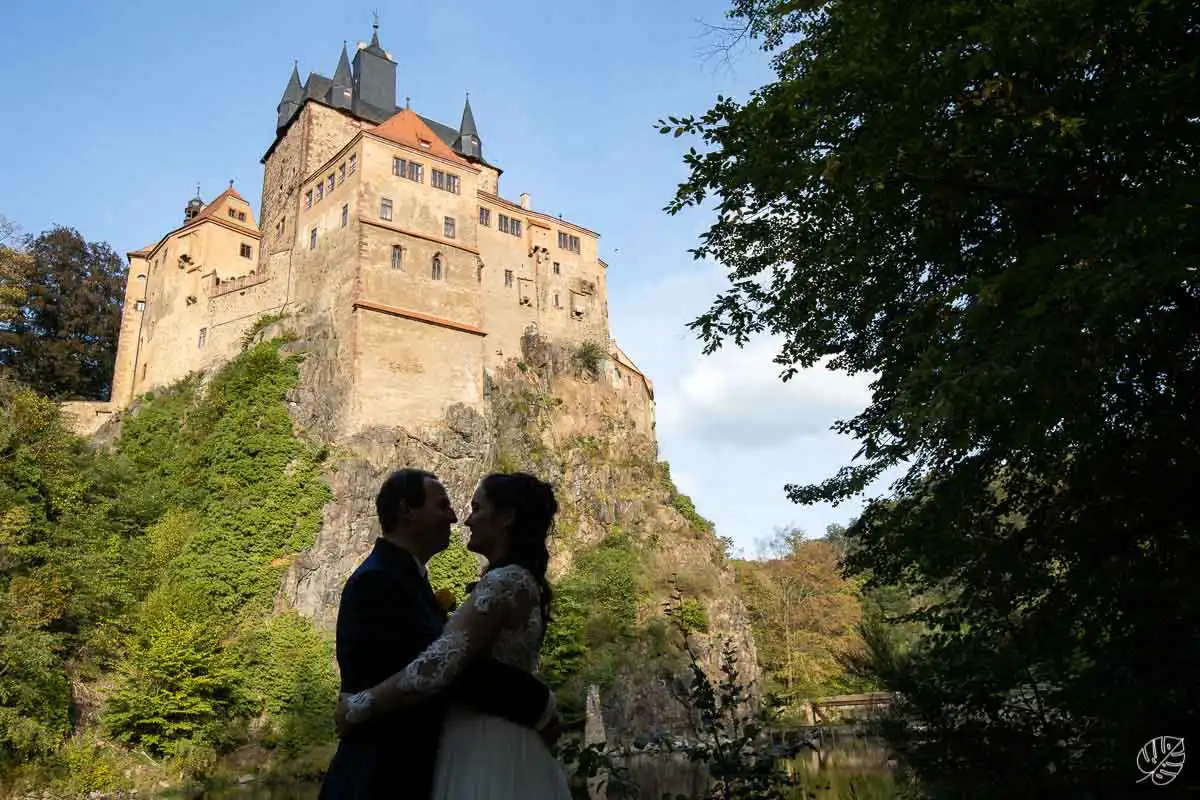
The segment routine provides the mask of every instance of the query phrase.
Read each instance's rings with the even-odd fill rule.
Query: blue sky
[[[704,112],[719,92],[741,98],[771,77],[764,54],[742,48],[730,63],[704,56],[712,44],[700,20],[720,24],[728,4],[719,0],[506,2],[368,3],[310,2],[165,3],[142,0],[7,1],[0,71],[10,78],[0,133],[0,151],[11,155],[0,175],[0,212],[29,232],[64,223],[123,252],[143,247],[177,224],[197,182],[209,200],[232,180],[257,211],[262,179],[260,159],[271,142],[277,104],[295,58],[304,77],[311,71],[332,75],[342,44],[370,38],[371,9],[379,9],[381,43],[398,60],[397,98],[411,97],[414,110],[456,127],[468,90],[488,158],[505,169],[500,191],[510,199],[529,191],[533,206],[601,232],[601,256],[607,260],[612,334],[656,384],[661,452],[698,509],[750,556],[775,527],[794,524],[818,536],[828,523],[848,521],[862,505],[799,507],[786,500],[784,484],[825,479],[854,454],[855,443],[829,433],[830,423],[860,411],[869,397],[864,380],[818,370],[807,371],[786,385],[779,383],[770,339],[705,358],[686,323],[704,310],[724,284],[720,269],[693,261],[687,252],[709,221],[704,211],[669,218],[662,209],[685,174],[679,155],[689,143],[657,134],[653,123],[662,116]]]

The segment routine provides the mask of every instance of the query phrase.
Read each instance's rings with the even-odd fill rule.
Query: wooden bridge
[[[892,694],[884,692],[859,694],[832,696],[805,701],[801,706],[802,716],[799,720],[781,722],[771,727],[770,734],[772,745],[790,751],[805,747],[817,749],[828,740],[836,741],[841,738],[862,736],[863,724],[887,711],[892,701]]]

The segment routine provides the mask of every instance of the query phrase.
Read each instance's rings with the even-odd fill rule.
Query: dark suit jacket
[[[332,761],[320,793],[321,800],[372,800],[376,798],[425,800],[430,796],[443,713],[451,700],[530,728],[535,726],[549,699],[549,689],[526,671],[484,659],[466,668],[456,682],[438,697],[384,714],[344,736]],[[446,618],[412,556],[387,540],[378,539],[372,552],[349,578],[342,592],[336,631],[336,652],[341,674],[341,691],[353,693],[369,688],[403,669],[441,635]]]

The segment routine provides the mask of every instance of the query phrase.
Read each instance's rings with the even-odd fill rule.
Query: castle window
[[[138,300],[135,305],[136,311],[140,312],[144,311],[145,305],[145,300]]]
[[[559,248],[567,250],[571,252],[580,253],[581,245],[579,237],[560,231],[558,234],[558,244]]]
[[[489,208],[481,207],[479,209],[479,224],[485,226],[490,226],[491,213]]]
[[[240,246],[240,256],[248,259],[252,257],[252,249],[250,245],[243,243]]]
[[[198,348],[203,348],[206,342],[207,328],[201,328],[199,332],[198,341]]]
[[[324,184],[319,182],[316,186],[316,202],[320,202],[323,198],[324,194]]]
[[[514,275],[512,270],[504,270],[504,286],[507,288],[511,288],[513,284],[513,279]]]
[[[348,204],[343,204],[341,212],[341,227],[346,227],[348,223]]]
[[[330,173],[327,178],[327,192],[331,193],[334,191],[335,183],[335,175],[332,173]]]
[[[308,190],[305,195],[305,209],[311,209],[313,202],[313,190]]]
[[[553,274],[557,275],[561,275],[561,268],[559,262],[553,262],[552,268]]]
[[[451,217],[444,217],[444,236],[451,239],[455,238],[456,226],[455,218]]]
[[[315,227],[311,229],[310,236],[310,250],[316,249],[318,236],[317,229]]]
[[[346,166],[344,162],[338,167],[338,183],[339,185],[344,181],[346,173]]]
[[[353,154],[349,156],[348,163],[348,174],[354,174],[356,170],[357,156]]]
[[[381,219],[388,221],[392,220],[393,216],[392,209],[393,211],[392,200],[385,198],[381,200],[379,215]]]
[[[458,194],[460,182],[458,176],[441,171],[434,168],[431,172],[431,186],[452,193]]]
[[[228,216],[232,219],[236,219],[237,215],[237,211],[235,209],[231,208],[229,209],[228,210]]]
[[[411,161],[397,157],[393,157],[393,174],[399,177],[403,177],[419,183],[423,181],[423,165],[417,162]]]
[[[443,280],[443,274],[442,259],[440,254],[435,254],[432,261],[432,268],[431,275],[433,280]]]
[[[142,376],[142,380],[146,378],[146,376],[148,368],[148,362],[147,362],[143,364]]]
[[[144,274],[139,274],[137,277],[138,282],[140,282],[144,283],[146,280],[146,275]]]
[[[393,245],[391,249],[391,269],[400,269],[402,266],[402,249],[400,245]]]
[[[499,214],[498,223],[498,228],[502,233],[510,233],[510,218],[503,214]]]
[[[515,219],[511,219],[510,224],[510,229],[509,231],[511,235],[517,236],[521,236],[521,228],[522,224],[520,220]]]
[[[559,294],[555,292],[554,296],[554,305],[557,309],[561,307],[560,298]]]

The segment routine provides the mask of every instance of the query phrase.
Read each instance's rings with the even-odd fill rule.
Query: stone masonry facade
[[[333,79],[312,73],[303,85],[294,69],[281,103],[275,138],[266,153],[259,220],[233,185],[209,203],[198,197],[187,203],[183,224],[150,246],[128,254],[129,270],[111,402],[65,405],[80,433],[89,433],[136,398],[194,373],[210,371],[238,353],[247,330],[265,315],[287,315],[311,358],[324,359],[323,386],[313,389],[333,398],[322,432],[340,438],[374,426],[437,426],[452,403],[482,408],[491,374],[521,354],[521,338],[529,333],[603,354],[603,379],[624,395],[630,420],[639,433],[654,436],[653,385],[609,336],[605,262],[599,258],[597,232],[533,209],[526,193],[515,203],[500,195],[501,169],[486,160],[469,100],[457,130],[395,105],[395,60],[379,45],[377,30],[369,44],[359,44],[352,65],[344,49]]]

